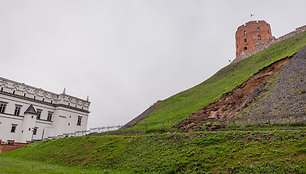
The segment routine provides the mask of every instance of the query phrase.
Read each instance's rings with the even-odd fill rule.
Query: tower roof
[[[32,104],[31,104],[24,113],[25,114],[32,114],[37,115],[37,113],[35,109]]]

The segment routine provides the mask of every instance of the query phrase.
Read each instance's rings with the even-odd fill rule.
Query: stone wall
[[[233,63],[241,60],[246,58],[263,50],[279,42],[296,35],[298,34],[306,31],[306,25],[303,26],[298,28],[296,28],[296,30],[289,33],[285,35],[278,38],[273,37],[256,46],[255,50],[254,51],[250,51],[240,56],[238,56],[230,63]]]

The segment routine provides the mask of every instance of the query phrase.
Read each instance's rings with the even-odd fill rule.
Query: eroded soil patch
[[[188,131],[203,130],[202,126],[204,122],[216,122],[216,121],[228,123],[235,116],[239,113],[253,101],[256,96],[258,96],[263,89],[268,78],[274,74],[285,64],[289,61],[291,57],[289,58],[285,58],[278,61],[274,63],[269,66],[264,68],[240,85],[236,87],[231,91],[227,93],[223,94],[221,98],[211,103],[207,106],[190,115],[187,119],[183,120],[178,124],[173,127],[184,131]]]

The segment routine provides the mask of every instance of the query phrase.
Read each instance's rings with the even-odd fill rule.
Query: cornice
[[[91,112],[83,109],[82,109],[66,105],[62,104],[55,104],[44,101],[37,100],[32,98],[30,98],[23,96],[3,91],[0,91],[0,94],[8,96],[17,98],[33,102],[42,104],[51,106],[56,108],[57,107],[62,107],[70,109],[75,110],[86,113],[90,113]]]

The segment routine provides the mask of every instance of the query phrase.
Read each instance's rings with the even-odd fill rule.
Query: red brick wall
[[[0,145],[0,153],[6,152],[17,149],[18,148],[22,147],[28,144],[29,143],[17,143],[14,145]]]
[[[306,25],[296,28],[296,30],[286,34],[278,38],[273,37],[269,39],[262,42],[261,44],[257,45],[254,51],[249,51],[249,52],[239,56],[235,56],[237,57],[230,63],[233,63],[241,60],[259,52],[273,45],[286,39],[294,36],[303,32],[306,32]]]
[[[237,29],[235,37],[236,39],[236,57],[244,54],[250,51],[254,51],[257,44],[259,44],[268,39],[273,37],[272,36],[271,29],[269,24],[262,20],[263,21],[252,21],[248,22],[244,25],[242,25]],[[258,38],[260,35],[260,41],[259,38]],[[259,30],[258,32],[258,28],[259,26]]]

